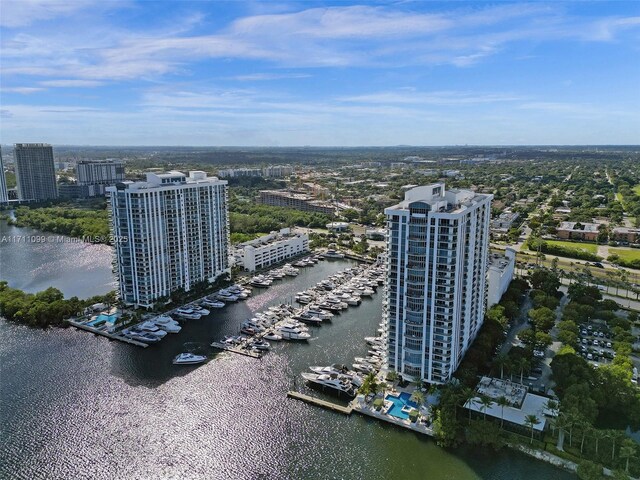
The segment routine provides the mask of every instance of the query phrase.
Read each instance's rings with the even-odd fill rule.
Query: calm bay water
[[[348,417],[284,398],[290,388],[305,389],[299,376],[308,366],[335,362],[352,363],[354,356],[364,355],[367,349],[362,337],[374,334],[380,319],[381,294],[334,318],[333,323],[314,329],[308,344],[274,343],[274,349],[261,360],[216,352],[207,345],[227,334],[236,334],[242,320],[272,304],[290,301],[293,294],[350,265],[348,261],[325,261],[263,291],[257,290],[248,301],[232,305],[205,318],[185,323],[182,332],[144,350],[71,329],[36,330],[0,321],[0,478],[138,479],[165,478],[198,479],[563,479],[574,478],[565,472],[510,451],[492,452],[472,449],[444,450],[422,436],[354,414]],[[91,245],[81,253],[94,261],[92,275],[76,274],[88,264],[66,261],[70,255],[81,255],[73,243],[29,249],[27,244],[16,250],[2,245],[0,277],[21,288],[38,289],[54,284],[68,295],[86,296],[101,293],[110,280],[109,250]],[[206,352],[214,358],[208,363],[197,367],[177,367],[170,362],[174,355],[186,350]],[[40,276],[39,266],[45,262],[55,274]],[[5,261],[14,266],[5,271]]]

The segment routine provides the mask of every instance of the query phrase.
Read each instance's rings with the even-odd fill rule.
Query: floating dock
[[[287,396],[289,398],[293,398],[301,401],[328,409],[337,412],[342,413],[346,415],[350,415],[353,410],[351,403],[347,406],[340,405],[335,403],[324,400],[294,391],[288,391]]]
[[[262,356],[262,354],[252,352],[242,348],[238,346],[234,346],[232,347],[219,342],[212,342],[211,346],[218,349],[234,353],[246,356],[253,358],[260,359]]]
[[[143,342],[140,342],[120,335],[109,333],[75,321],[71,320],[66,320],[68,323],[77,328],[83,330],[102,336],[106,337],[110,339],[120,341],[126,343],[144,348],[148,347],[149,345]]]

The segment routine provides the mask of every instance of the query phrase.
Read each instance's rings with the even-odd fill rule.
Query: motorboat
[[[255,287],[262,288],[267,288],[271,285],[272,281],[263,276],[256,276],[251,279],[249,283],[253,286]]]
[[[160,341],[160,338],[153,335],[147,332],[143,332],[132,328],[133,329],[125,330],[121,333],[130,339],[145,343],[156,343]]]
[[[313,300],[310,296],[306,295],[297,295],[296,294],[295,301],[301,304],[308,304]]]
[[[241,326],[243,327],[247,327],[251,328],[257,332],[261,332],[265,330],[265,328],[259,321],[255,321],[252,319],[248,319],[243,322]]]
[[[320,375],[324,374],[329,375],[338,375],[338,378],[350,381],[354,385],[357,387],[361,386],[363,382],[362,378],[358,376],[356,372],[350,371],[345,365],[339,364],[334,364],[332,365],[323,367],[319,366],[313,366],[309,367],[311,371],[315,373]]]
[[[210,314],[210,312],[208,309],[202,308],[204,307],[197,305],[193,305],[195,306],[191,306],[191,307],[193,310],[195,312],[201,315],[201,316],[205,316]]]
[[[163,315],[152,320],[155,325],[169,333],[179,333],[182,327],[179,324],[179,323],[169,316]]]
[[[202,304],[208,307],[215,308],[222,308],[226,305],[223,301],[217,300],[212,300],[208,298],[205,298],[202,302]]]
[[[290,324],[285,324],[276,328],[275,332],[284,339],[289,340],[299,340],[304,341],[310,339],[311,335],[305,331],[302,330],[299,326],[295,326]]]
[[[342,310],[341,309],[338,305],[329,303],[330,302],[322,302],[318,304],[319,309],[327,310],[331,312],[338,313]]]
[[[364,340],[370,345],[379,344],[377,345],[381,344],[382,340],[382,338],[380,337],[365,337]]]
[[[322,321],[319,317],[311,315],[312,314],[306,313],[300,313],[302,314],[294,315],[292,318],[306,324],[318,326],[319,325],[321,325]]]
[[[138,329],[144,332],[152,335],[160,339],[164,338],[167,334],[167,331],[159,328],[154,322],[150,321],[146,321],[138,325]]]
[[[329,259],[335,259],[344,258],[344,254],[332,249],[328,249],[324,254],[324,258]]]
[[[240,333],[246,334],[252,336],[258,333],[258,331],[252,327],[248,326],[242,326],[240,330]]]
[[[208,358],[205,356],[197,355],[190,353],[182,353],[178,355],[173,359],[173,364],[178,365],[191,365],[203,363]]]
[[[376,372],[376,369],[372,366],[368,364],[364,364],[354,363],[353,366],[354,370],[367,374]]]
[[[176,310],[175,313],[182,318],[187,319],[200,319],[201,315],[193,310],[194,309],[190,308],[181,307]]]
[[[217,299],[225,302],[234,302],[238,300],[238,297],[230,292],[224,289],[221,290],[216,293],[216,297]]]
[[[330,320],[335,316],[329,311],[320,309],[319,307],[313,306],[314,307],[307,308],[307,312],[312,315],[317,316],[323,320],[329,321]]]
[[[249,346],[258,350],[265,351],[270,349],[271,348],[270,344],[266,341],[262,339],[258,340],[254,340],[249,343]]]
[[[331,375],[310,373],[302,373],[302,377],[311,384],[330,389],[341,394],[345,394],[350,397],[355,397],[357,390],[352,383],[345,379],[338,378],[338,375]]]
[[[282,336],[277,334],[274,332],[268,332],[264,334],[263,337],[265,340],[278,341],[282,340],[283,338]]]

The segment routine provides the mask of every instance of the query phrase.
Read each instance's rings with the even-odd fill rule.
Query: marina
[[[452,478],[464,480],[524,479],[521,472],[528,471],[528,478],[573,479],[567,472],[517,453],[501,450],[488,457],[482,449],[464,447],[453,450],[441,449],[425,435],[410,435],[408,430],[358,415],[349,416],[284,397],[291,390],[339,405],[343,402],[301,383],[300,374],[309,370],[309,366],[352,363],[355,357],[365,357],[369,349],[362,339],[377,334],[383,295],[376,295],[312,331],[311,338],[305,342],[270,341],[272,351],[259,362],[242,355],[216,355],[210,341],[238,334],[242,321],[271,306],[295,302],[295,293],[309,289],[330,276],[357,263],[344,259],[319,262],[314,268],[303,268],[297,277],[274,282],[268,289],[255,290],[250,298],[227,305],[198,320],[182,321],[180,334],[169,334],[151,348],[134,348],[120,341],[109,342],[78,329],[32,329],[0,320],[0,360],[3,366],[3,388],[0,393],[3,434],[0,476],[35,479],[91,477],[100,480],[112,479],[126,469],[130,477],[231,478],[403,478],[409,480]],[[88,289],[91,285],[84,277],[69,281],[76,266],[71,262],[55,264],[56,276],[67,281],[65,294],[85,297],[104,292]],[[46,250],[34,249],[20,261],[23,269],[35,271],[50,260]],[[174,357],[186,351],[209,356],[205,365],[174,366]],[[354,462],[352,458],[367,458],[367,462]],[[408,463],[418,474],[408,474]],[[318,450],[327,461],[318,462]],[[94,249],[93,257],[105,253]],[[109,252],[102,263],[109,265]],[[48,432],[46,439],[39,433]]]

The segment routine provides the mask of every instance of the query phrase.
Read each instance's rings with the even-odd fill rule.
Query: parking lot
[[[579,340],[578,353],[588,361],[596,366],[602,363],[609,363],[614,359],[616,354],[612,347],[611,333],[605,324],[593,324],[583,325],[579,333]]]

